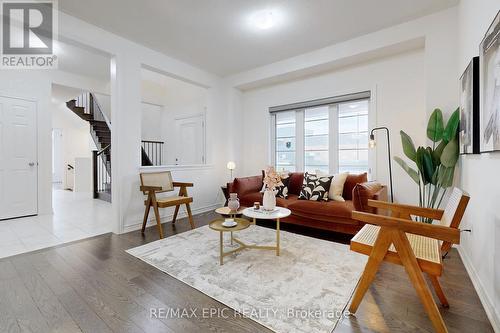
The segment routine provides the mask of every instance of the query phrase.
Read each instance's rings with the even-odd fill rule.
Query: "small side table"
[[[256,223],[256,219],[263,219],[276,220],[276,246],[253,246],[253,248],[259,248],[269,250],[276,250],[276,256],[280,256],[280,219],[287,217],[291,215],[291,211],[289,209],[281,207],[276,207],[274,211],[270,212],[267,212],[262,209],[256,210],[252,207],[243,210],[243,215],[247,217],[252,218],[254,226]]]
[[[239,217],[243,214],[243,210],[247,208],[245,207],[240,207],[238,210],[234,211],[233,211],[226,206],[224,207],[220,207],[215,210],[216,213],[221,215],[224,217],[228,217],[232,218]]]
[[[222,218],[213,220],[213,221],[209,223],[209,227],[213,230],[218,231],[220,235],[219,256],[220,254],[220,265],[223,265],[223,258],[234,253],[242,250],[246,248],[246,246],[241,246],[235,249],[225,252],[223,246],[223,232],[231,232],[231,241],[233,241],[233,231],[240,231],[248,228],[251,223],[247,219],[237,218],[233,219],[237,222],[237,225],[231,228],[225,227],[221,224],[226,220]]]
[[[233,218],[237,218],[242,216],[243,210],[247,208],[245,207],[240,207],[238,210],[234,211],[225,206],[226,207],[220,207],[215,210],[215,212],[223,217]],[[233,234],[231,231],[231,245],[233,245]]]

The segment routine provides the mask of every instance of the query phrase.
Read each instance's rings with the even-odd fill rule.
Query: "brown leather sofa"
[[[367,173],[356,175],[349,175],[344,185],[343,196],[346,202],[331,201],[320,201],[298,200],[303,181],[303,173],[296,172],[290,174],[290,179],[288,187],[289,191],[289,195],[287,199],[277,198],[277,206],[284,207],[290,209],[293,213],[288,217],[281,220],[282,222],[300,225],[350,234],[355,234],[362,228],[363,224],[351,218],[351,214],[353,210],[364,211],[375,213],[379,213],[367,205],[367,200],[371,199],[387,201],[387,187],[375,182],[367,182]],[[228,193],[237,193],[241,206],[251,207],[258,200],[261,204],[263,195],[261,191],[263,184],[263,175],[240,178],[235,178],[233,182],[227,184]]]

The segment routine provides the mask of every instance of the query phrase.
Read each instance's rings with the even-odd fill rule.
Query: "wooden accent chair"
[[[418,207],[371,200],[367,201],[369,206],[389,211],[391,216],[378,215],[356,211],[352,213],[353,218],[367,224],[351,240],[350,247],[352,251],[358,252],[370,256],[355,292],[349,311],[354,314],[375,276],[379,266],[382,261],[403,265],[437,332],[448,332],[446,327],[422,273],[425,272],[429,277],[437,296],[444,307],[450,307],[438,280],[443,270],[442,254],[447,252],[453,244],[460,244],[460,232],[458,228],[469,200],[469,196],[455,187],[444,211],[436,209]],[[439,220],[439,224],[428,224],[410,220],[412,216],[419,216]]]
[[[185,204],[191,228],[194,229],[194,224],[190,207],[190,203],[193,203],[193,198],[188,196],[187,187],[192,187],[193,183],[173,182],[170,171],[163,171],[165,172],[142,173],[140,175],[141,184],[140,189],[147,197],[144,203],[146,205],[141,232],[144,233],[150,209],[153,206],[160,238],[163,238],[163,233],[160,219],[159,208],[175,207],[172,223],[175,223],[179,209],[182,204]],[[155,197],[157,193],[169,192],[173,191],[176,186],[180,188],[177,196],[172,196],[159,198]]]

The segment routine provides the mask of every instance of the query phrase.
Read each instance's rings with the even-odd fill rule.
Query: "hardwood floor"
[[[6,258],[0,260],[0,332],[209,332],[272,332],[255,322],[245,318],[226,319],[214,317],[207,319],[191,317],[189,312],[182,318],[169,318],[151,319],[150,308],[224,309],[224,305],[128,254],[124,250],[158,239],[156,227],[149,227],[143,237],[138,231],[120,235],[108,234],[68,244]],[[432,326],[402,267],[384,263],[374,282],[355,316],[344,317],[334,332],[432,332]],[[450,332],[494,332],[456,250],[452,250],[446,259],[445,272],[441,281],[450,303],[450,309],[439,308]],[[346,243],[347,236],[284,225],[282,229]],[[164,224],[164,232],[167,237],[190,229],[186,219],[181,219],[174,225]],[[206,225],[214,216],[213,212],[194,216],[196,226]]]

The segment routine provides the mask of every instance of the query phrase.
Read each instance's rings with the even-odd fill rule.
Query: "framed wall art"
[[[480,55],[481,97],[480,120],[480,151],[485,152],[500,151],[500,10],[491,24],[480,45]]]
[[[459,150],[460,154],[480,154],[480,111],[479,68],[479,57],[474,57],[471,61],[462,75],[460,79],[460,118],[459,141]]]

